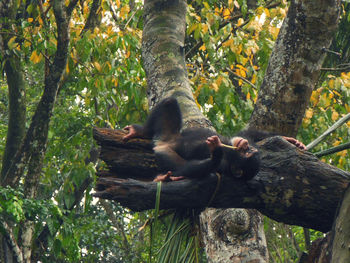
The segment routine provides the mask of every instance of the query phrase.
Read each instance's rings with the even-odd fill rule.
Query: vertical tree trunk
[[[249,123],[249,127],[275,132],[285,135],[292,136],[296,136],[299,127],[310,99],[311,93],[318,79],[321,67],[325,57],[324,49],[330,45],[339,21],[340,1],[336,0],[329,1],[313,0],[308,1],[292,0],[288,12],[287,16],[284,21],[270,58],[268,67],[265,74],[264,80],[261,86],[255,107]]]
[[[184,0],[170,0],[166,1],[160,0],[149,0],[144,2],[144,24],[142,46],[142,52],[145,70],[147,75],[149,104],[152,106],[165,97],[176,96],[181,108],[186,127],[192,126],[211,127],[210,123],[202,114],[194,101],[190,85],[188,80],[187,71],[184,58],[184,43],[186,28],[186,11],[187,5]],[[262,225],[262,221],[260,217],[255,218],[256,212],[244,210],[236,210],[234,209],[222,210],[211,209],[201,214],[202,228],[202,232],[208,234],[204,239],[208,258],[210,262],[242,262],[239,260],[251,258],[258,259],[260,263],[267,261],[266,244]],[[222,227],[219,227],[218,222],[223,223]],[[215,219],[211,216],[215,214]],[[221,246],[217,246],[219,241]],[[260,255],[260,251],[264,251]]]
[[[349,221],[350,215],[350,186],[346,191],[338,213],[337,218],[334,224],[333,230],[332,241],[331,262],[334,263],[350,262],[350,219]]]

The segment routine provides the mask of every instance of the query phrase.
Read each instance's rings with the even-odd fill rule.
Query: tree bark
[[[184,56],[184,44],[186,28],[186,13],[187,3],[182,0],[171,1],[149,0],[144,2],[144,24],[142,42],[142,50],[143,66],[147,75],[148,93],[147,91],[150,109],[158,102],[164,98],[176,95],[185,121],[185,126],[201,126],[212,127],[209,121],[203,116],[194,100],[188,79]]]
[[[262,162],[259,174],[248,182],[241,181],[237,179],[223,176],[219,179],[215,174],[199,179],[187,179],[175,182],[163,183],[162,187],[160,205],[160,209],[183,208],[192,208],[203,209],[208,206],[218,208],[253,208],[274,219],[285,223],[304,226],[326,232],[331,229],[338,203],[350,180],[350,173],[329,165],[320,161],[310,153],[301,150],[287,142],[280,137],[271,137],[258,144]],[[125,132],[106,129],[94,129],[94,137],[101,146],[101,157],[109,167],[109,171],[101,172],[97,181],[95,196],[119,201],[122,205],[136,211],[146,210],[154,208],[157,184],[151,181],[158,172],[153,153],[150,149],[152,142],[141,139],[135,139],[125,143],[121,140]]]
[[[349,237],[350,229],[350,188],[349,186],[345,193],[333,228],[332,231],[331,256],[331,261],[329,261],[333,263],[344,262],[348,262],[350,258],[350,235]]]
[[[329,48],[339,21],[340,4],[339,0],[326,1],[316,0],[306,1],[292,0],[286,17],[282,26],[270,58],[268,67],[265,74],[264,80],[261,86],[256,104],[249,123],[249,126],[289,136],[296,136],[313,89],[318,80],[319,73],[325,57],[324,48]]]
[[[164,98],[171,96],[176,96],[182,113],[185,127],[205,127],[212,128],[211,123],[204,117],[193,98],[192,91],[188,79],[184,56],[184,43],[186,28],[186,11],[187,5],[185,1],[181,0],[171,1],[149,0],[144,2],[144,24],[142,44],[142,49],[143,65],[147,75],[149,105],[151,107]],[[251,235],[250,240],[255,241],[258,237]],[[217,248],[216,253],[219,254],[223,252]],[[211,243],[206,243],[205,246],[210,247]],[[246,254],[249,254],[250,250],[246,249]],[[260,260],[260,262],[264,262],[267,258]],[[221,247],[223,247],[228,243],[223,243]],[[205,216],[202,216],[202,222]],[[212,257],[215,255],[211,255],[207,257]]]

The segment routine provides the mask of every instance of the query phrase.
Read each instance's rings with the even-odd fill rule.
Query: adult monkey
[[[182,130],[182,117],[180,109],[176,99],[169,97],[158,103],[151,112],[143,126],[134,124],[124,127],[129,133],[123,137],[124,141],[138,137],[152,139],[154,143],[154,150],[157,164],[161,173],[153,181],[175,181],[187,178],[199,178],[208,175],[213,172],[217,172],[224,175],[232,176],[245,181],[252,179],[258,173],[260,166],[260,162],[259,153],[255,146],[256,142],[274,135],[273,134],[261,131],[245,130],[238,133],[235,137],[227,138],[220,135],[209,129],[203,128],[186,128]],[[299,148],[305,150],[306,146],[294,138],[286,137],[282,137]]]

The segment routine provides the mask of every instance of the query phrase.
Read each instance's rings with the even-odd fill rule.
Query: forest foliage
[[[158,221],[159,228],[154,236],[146,221],[152,218],[152,212],[134,213],[114,203],[94,199],[91,195],[96,170],[104,164],[90,162],[91,150],[96,147],[92,138],[92,127],[121,128],[128,124],[141,122],[147,116],[146,77],[142,67],[141,44],[143,21],[143,7],[141,1],[112,0],[90,1],[79,1],[73,11],[70,26],[70,42],[68,58],[48,132],[48,143],[36,199],[24,198],[22,184],[16,189],[0,187],[0,218],[15,228],[28,220],[35,223],[34,239],[39,240],[40,235],[45,234],[47,238],[44,246],[34,242],[33,253],[38,260],[46,262],[147,262],[150,256],[149,247],[151,242],[155,252],[161,247],[169,218]],[[189,78],[197,104],[219,132],[229,135],[243,128],[249,119],[261,84],[271,51],[288,8],[287,1],[258,1],[260,5],[250,6],[246,0],[204,1],[188,1],[187,32],[185,49]],[[16,13],[15,21],[5,21],[0,17],[1,23],[11,23],[11,30],[1,30],[0,34],[6,39],[9,53],[19,61],[25,80],[26,120],[25,127],[28,128],[43,91],[45,75],[57,49],[57,29],[50,1],[17,1],[13,9]],[[343,3],[340,27],[328,54],[317,86],[314,90],[297,138],[306,144],[310,143],[341,117],[350,112],[350,4]],[[308,245],[301,227],[283,225],[266,218],[265,227],[272,262],[295,262]],[[1,69],[0,92],[0,159],[2,163],[7,137],[9,96],[4,67],[4,54],[0,54]],[[350,120],[312,150],[318,152],[348,142],[350,134]],[[345,170],[350,170],[349,149],[322,158],[322,160]],[[311,231],[311,240],[320,237],[321,233]],[[79,198],[76,193],[88,181]]]

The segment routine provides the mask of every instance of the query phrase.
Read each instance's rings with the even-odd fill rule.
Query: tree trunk
[[[253,208],[276,220],[291,224],[304,226],[326,232],[331,229],[339,201],[350,180],[350,174],[320,161],[310,153],[300,150],[280,137],[271,137],[258,144],[261,157],[261,169],[257,176],[248,182],[229,177],[213,175],[199,179],[188,179],[175,182],[163,183],[160,204],[160,209],[185,208],[192,208],[203,209],[208,206],[218,208]],[[94,137],[101,146],[100,158],[108,165],[110,171],[100,172],[96,187],[96,196],[119,201],[124,206],[136,211],[145,210],[154,208],[157,184],[151,181],[159,172],[156,165],[151,142],[143,139],[133,139],[126,143],[122,141],[123,131],[107,129],[94,129]],[[216,217],[220,212],[209,211],[211,222],[213,213]],[[245,217],[249,217],[252,212],[244,212]],[[223,212],[223,216],[227,216],[227,212]]]
[[[339,0],[326,1],[316,0],[306,1],[292,0],[286,17],[282,26],[270,58],[269,62],[253,113],[249,122],[249,126],[255,128],[275,132],[279,134],[290,136],[296,136],[310,98],[313,89],[318,80],[319,73],[325,57],[324,49],[329,47],[338,25],[339,20],[340,4]]]
[[[8,121],[9,119],[6,140],[6,144],[3,156],[2,157],[2,167],[0,175],[0,185],[2,185],[5,176],[11,164],[13,158],[20,147],[25,134],[26,112],[26,105],[25,98],[26,90],[23,73],[19,57],[6,45],[12,36],[4,34],[5,35],[0,34],[0,53],[4,55],[3,59],[4,63],[4,70],[6,74],[9,96]],[[8,234],[6,238],[0,235],[0,261],[11,263],[13,260],[13,254],[20,260],[23,256],[18,247],[12,247],[13,253],[8,246],[8,240],[15,237]],[[6,18],[10,21],[14,19],[17,11],[15,3],[7,2],[2,2],[0,5],[0,16],[2,19]],[[0,32],[12,32],[11,25],[8,23],[0,23]]]
[[[210,123],[202,114],[194,101],[190,85],[188,80],[187,71],[184,58],[184,43],[186,28],[186,11],[187,5],[185,1],[181,0],[172,1],[172,0],[163,1],[159,0],[152,1],[146,0],[144,4],[144,24],[142,46],[143,65],[147,75],[149,105],[152,107],[163,98],[171,96],[176,96],[180,106],[186,128],[187,127],[199,126],[204,127],[212,127]],[[250,228],[252,235],[248,236],[252,242],[256,242],[256,248],[263,243],[258,243],[258,238],[255,234],[254,230]],[[223,248],[229,243],[223,243],[222,250],[217,249],[216,253],[220,254],[225,250],[230,250]],[[250,249],[244,249],[245,254],[249,255]],[[208,247],[212,244],[206,243],[205,245]],[[206,255],[210,258],[215,255]],[[267,250],[264,246],[261,250]],[[204,216],[200,218],[205,221]],[[259,262],[264,262],[267,258]],[[249,238],[245,235],[244,238]]]
[[[335,263],[350,262],[350,220],[349,221],[350,215],[350,188],[349,186],[344,195],[333,229],[331,257],[331,262]]]

